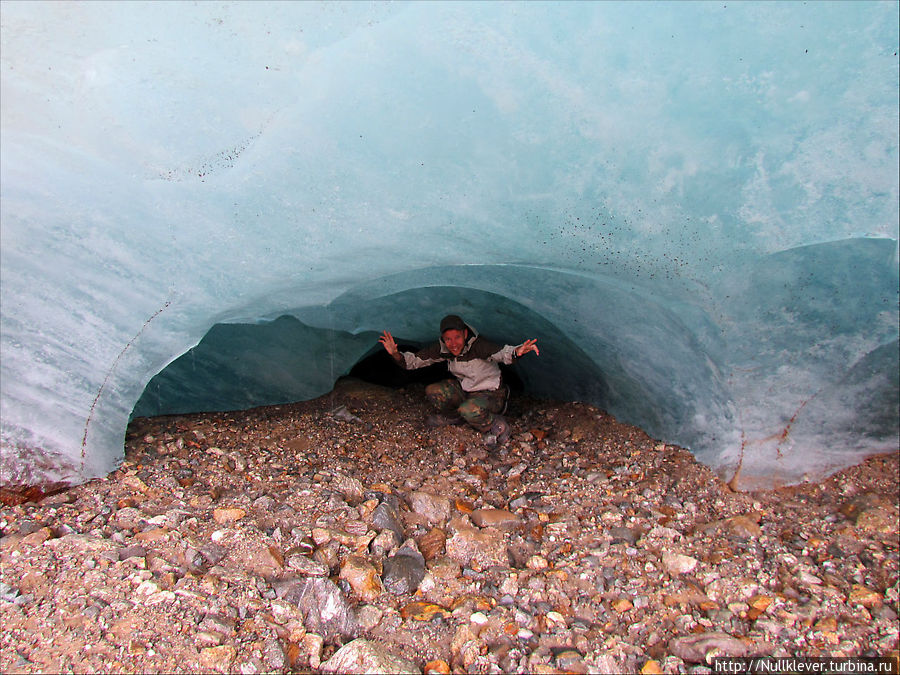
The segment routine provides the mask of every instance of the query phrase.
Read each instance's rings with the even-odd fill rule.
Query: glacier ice
[[[538,336],[542,356],[516,365],[530,392],[593,402],[667,442],[680,444],[744,487],[817,478],[898,444],[898,41],[898,4],[881,2],[785,3],[54,3],[6,1],[2,11],[0,189],[0,483],[84,481],[116,467],[130,415],[249,406],[320,395],[372,349],[383,328],[411,342],[432,340],[438,318],[453,310],[498,342]]]

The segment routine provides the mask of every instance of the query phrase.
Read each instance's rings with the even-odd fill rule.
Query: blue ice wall
[[[498,339],[541,338],[542,356],[520,366],[534,391],[590,399],[663,440],[687,446],[703,461],[746,486],[819,477],[898,444],[898,3],[804,3],[78,3],[2,3],[0,190],[0,395],[1,483],[89,479],[117,466],[129,416],[152,378],[179,357],[229,359],[233,367],[214,369],[181,388],[214,407],[226,400],[260,402],[258,393],[319,395],[369,349],[382,328],[410,340],[429,340],[441,315],[452,309]],[[266,350],[223,324],[266,324]],[[209,331],[224,351],[206,355]],[[165,375],[178,388],[178,368]]]

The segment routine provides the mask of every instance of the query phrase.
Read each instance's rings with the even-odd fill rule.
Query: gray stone
[[[422,516],[431,524],[439,524],[449,519],[451,511],[450,500],[445,496],[422,491],[416,491],[410,494],[409,499],[411,509],[416,513]]]
[[[375,529],[379,531],[390,530],[396,537],[396,543],[398,544],[403,541],[404,537],[403,529],[396,515],[396,511],[387,504],[383,502],[376,507],[372,513],[372,524]]]
[[[617,526],[609,528],[608,533],[614,543],[625,543],[632,546],[636,543],[638,536],[638,532],[626,527]]]
[[[304,624],[307,631],[318,634],[329,640],[339,637],[345,639],[355,638],[360,631],[355,611],[347,599],[335,583],[326,578],[318,577],[307,578],[276,582],[274,586],[277,597],[297,605],[304,617]]]
[[[384,588],[390,592],[399,595],[414,592],[418,587],[424,577],[425,571],[425,561],[421,553],[405,545],[393,556],[385,560],[382,577]]]
[[[741,640],[725,633],[717,632],[710,632],[672,639],[669,643],[669,650],[671,654],[691,663],[705,663],[708,657],[742,657],[748,654],[748,646]]]

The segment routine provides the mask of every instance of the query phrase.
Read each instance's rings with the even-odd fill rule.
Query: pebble
[[[394,536],[396,544],[402,543],[404,536],[403,528],[398,519],[395,510],[386,503],[382,502],[376,506],[372,513],[371,521],[374,528],[380,531],[390,531]]]
[[[675,575],[689,574],[695,570],[699,562],[696,558],[676,552],[667,551],[663,553],[661,561],[663,566],[670,574]]]
[[[286,561],[287,567],[301,574],[309,576],[327,576],[329,573],[329,567],[322,563],[300,554],[296,554],[288,557]]]

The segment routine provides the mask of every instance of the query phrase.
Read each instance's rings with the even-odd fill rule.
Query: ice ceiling
[[[898,3],[721,2],[705,3],[80,3],[2,2],[2,180],[0,262],[2,266],[2,484],[87,480],[115,468],[130,415],[243,407],[318,396],[374,348],[379,330],[413,342],[433,339],[439,317],[452,310],[501,343],[538,336],[542,354],[517,366],[527,387],[538,394],[593,402],[666,442],[681,444],[743,488],[820,477],[898,443]]]

